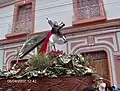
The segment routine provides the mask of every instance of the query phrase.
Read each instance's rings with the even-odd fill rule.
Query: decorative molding
[[[17,60],[17,55],[19,51],[21,46],[20,45],[18,46],[10,47],[9,45],[7,49],[3,49],[6,50],[4,52],[4,56],[3,67],[4,69],[2,70],[6,69],[5,70],[10,68],[11,66],[11,62]],[[19,60],[22,60],[32,58],[30,57],[36,54],[36,49],[32,51],[23,58]],[[19,47],[19,48],[18,49],[18,47]],[[6,67],[8,68],[5,68]]]
[[[108,60],[109,64],[110,75],[111,79],[110,77],[111,81],[111,84],[113,84],[117,85],[116,76],[115,67],[114,58],[113,54],[114,52],[115,51],[118,51],[116,40],[115,33],[114,33],[111,31],[116,31],[116,29],[110,31],[112,32],[113,33],[109,33],[109,31],[102,31],[90,33],[91,32],[87,33],[83,34],[85,35],[79,34],[80,35],[69,36],[67,37],[68,41],[68,53],[75,53],[90,52],[94,51],[98,50],[96,51],[102,50],[106,51],[108,56],[107,55],[109,62]],[[95,42],[95,45],[88,45],[88,43],[89,43],[87,39],[89,38],[86,36],[92,36],[92,42]],[[70,44],[74,43],[75,45],[73,46]],[[100,44],[97,44],[99,40]],[[106,40],[109,38],[111,40]],[[93,35],[95,35],[95,37],[94,37]],[[115,50],[113,51],[112,48],[113,49]],[[95,38],[95,40],[93,39]],[[80,45],[79,43],[80,41]]]
[[[116,37],[118,44],[118,48],[120,52],[120,31],[116,33]]]
[[[9,37],[9,39],[13,39],[23,37],[27,36],[29,34],[26,30],[26,32],[19,32],[7,34],[4,36],[8,39]]]
[[[80,34],[78,33],[77,32],[75,36],[67,36],[67,39],[69,39],[81,37],[91,36],[96,35],[105,34],[109,33],[118,32],[120,31],[120,29],[114,29],[105,31],[107,30],[106,29],[102,30],[96,31],[91,32],[93,31],[89,32],[85,33],[86,32],[80,32]],[[84,33],[84,34],[83,35],[83,33]]]
[[[115,20],[111,21],[113,20],[110,21],[98,23],[96,22],[95,24],[91,24],[90,22],[90,24],[75,26],[77,27],[74,26],[65,28],[63,32],[64,34],[68,34],[80,32],[86,31],[90,30],[89,31],[95,30],[100,31],[98,30],[103,30],[103,29],[107,31],[110,30],[118,29],[117,30],[119,29],[120,32],[120,26],[119,28],[120,24],[120,19],[116,20],[118,19]],[[114,30],[114,32],[115,32],[115,31]]]
[[[7,70],[10,66],[10,64],[11,60],[15,60],[17,56],[18,50],[17,52],[17,48],[12,48],[14,49],[6,49],[4,52],[4,58],[3,65],[6,65],[7,69],[6,67]]]
[[[95,36],[88,36],[88,40],[87,38],[88,42],[88,45],[94,45],[95,44],[94,37]]]
[[[98,44],[107,44],[113,48],[115,50],[113,51],[118,51],[116,39],[115,35],[103,35],[101,36],[95,36],[95,43]],[[111,38],[113,40],[111,41],[106,39]]]
[[[87,38],[83,38],[83,39],[74,40],[68,41],[68,49],[69,53],[73,53],[71,52],[79,46],[76,45],[80,44],[78,45],[81,46],[81,47],[87,45]],[[71,45],[75,44],[74,45],[74,46]]]
[[[0,50],[4,50],[9,49],[17,48],[22,46],[22,44],[17,44],[15,45],[11,44],[13,45],[6,45],[1,47]]]
[[[20,43],[25,41],[25,38],[15,38],[13,39],[6,39],[0,40],[0,46],[4,46],[8,44]]]
[[[17,55],[17,48],[13,48],[15,49],[11,49],[5,50],[4,55],[4,64],[7,64],[10,58],[14,56],[15,59]]]
[[[118,60],[120,60],[120,55],[117,55],[116,58]]]

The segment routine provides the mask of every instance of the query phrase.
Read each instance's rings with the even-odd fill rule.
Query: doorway
[[[94,68],[97,73],[102,77],[103,77],[105,82],[109,84],[110,84],[110,75],[108,62],[107,53],[104,51],[97,51],[93,52],[86,52],[85,54],[89,56],[90,56],[91,59],[90,62],[89,61],[91,67]]]

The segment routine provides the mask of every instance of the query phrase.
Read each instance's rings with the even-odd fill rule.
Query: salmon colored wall
[[[115,56],[115,65],[116,75],[118,87],[120,87],[120,56],[118,60],[118,56]]]

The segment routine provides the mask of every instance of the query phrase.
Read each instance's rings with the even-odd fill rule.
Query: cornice
[[[4,39],[0,40],[0,46],[7,45],[5,44],[17,43],[24,41],[25,41],[25,38],[19,38],[15,39]]]
[[[69,34],[73,33],[82,32],[96,30],[102,29],[106,28],[106,30],[113,28],[120,28],[120,18],[116,19],[108,20],[107,21],[101,22],[96,22],[92,24],[93,23],[88,23],[84,25],[80,25],[67,27],[63,29],[63,33],[65,34]]]

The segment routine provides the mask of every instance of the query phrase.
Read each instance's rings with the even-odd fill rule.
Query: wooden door
[[[104,78],[107,83],[111,82],[110,81],[109,71],[108,62],[107,64],[108,60],[106,59],[100,59],[98,60],[94,60],[90,62],[90,65],[95,68],[95,69],[98,73],[98,74]]]
[[[95,72],[96,70],[98,74],[103,77],[106,82],[110,84],[110,80],[109,69],[108,63],[107,54],[105,51],[99,51],[95,52],[86,53],[91,55],[90,56],[92,57],[92,60],[90,62],[90,66],[95,69]]]

